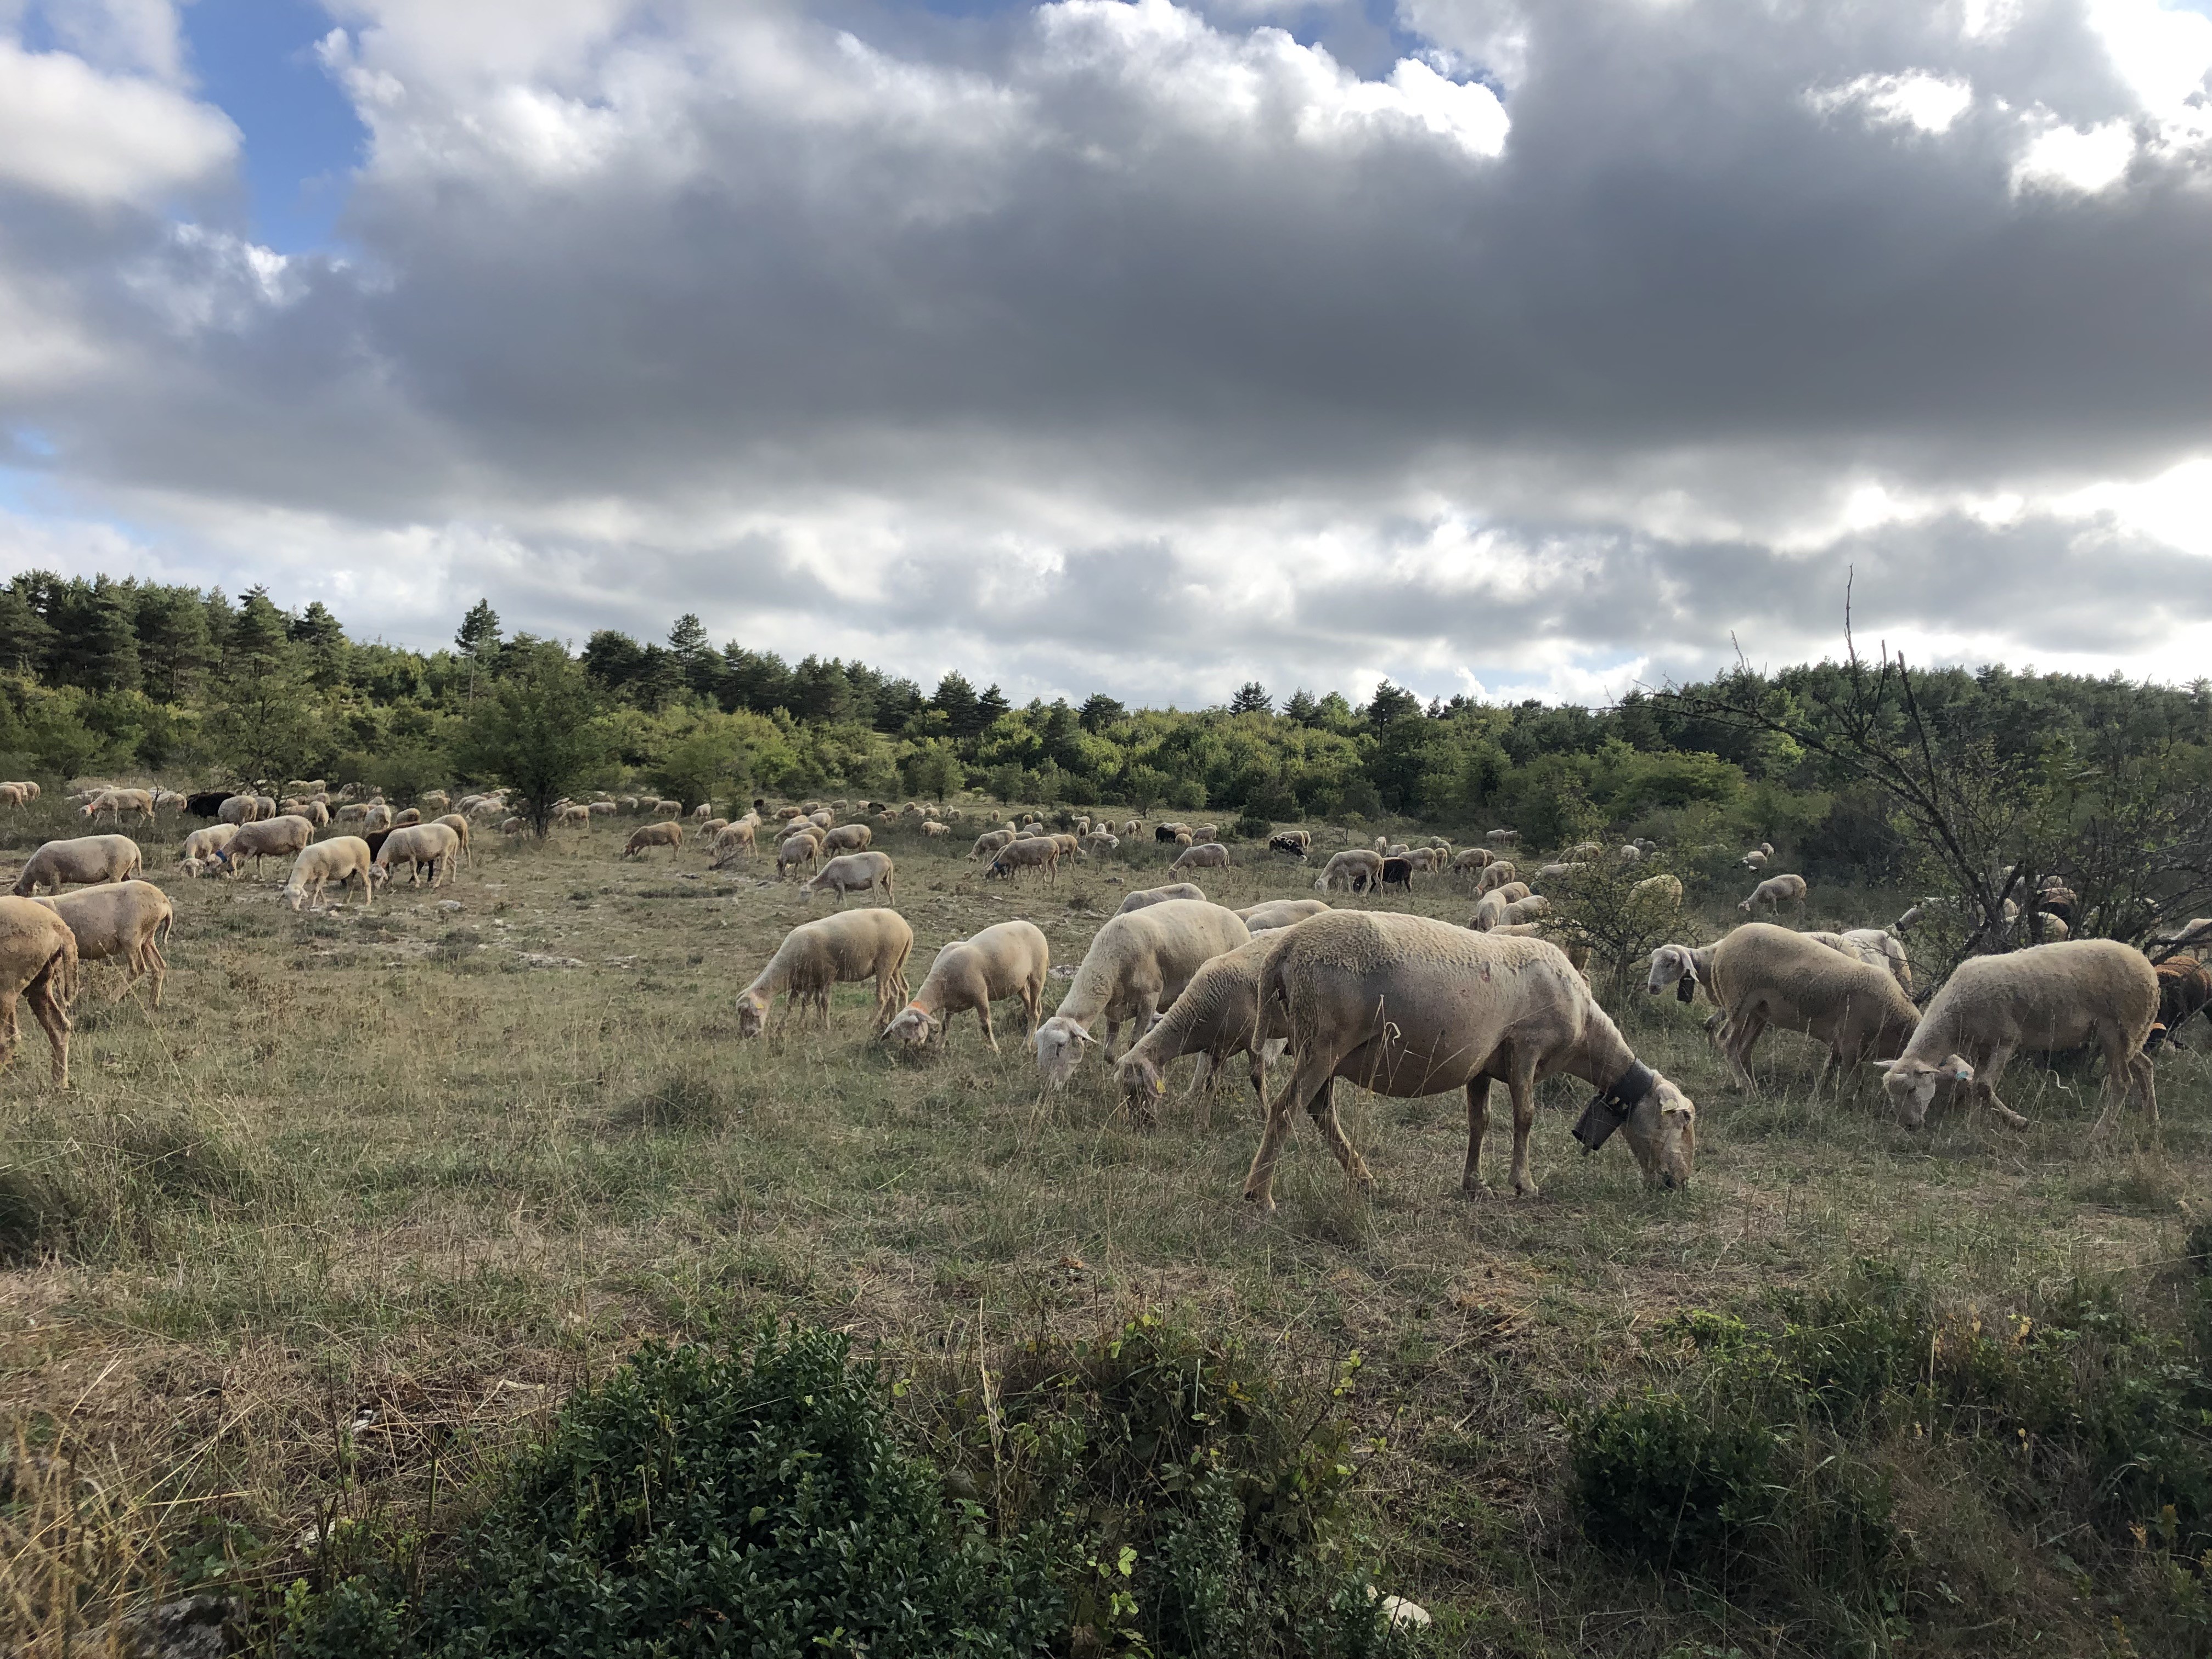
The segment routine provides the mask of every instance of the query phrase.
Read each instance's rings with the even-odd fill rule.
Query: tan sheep
[[[1048,884],[1055,882],[1062,851],[1058,841],[1048,836],[1041,836],[1030,839],[1012,841],[1000,848],[984,870],[984,878],[1012,879],[1025,872],[1042,872]]]
[[[818,1008],[823,1024],[827,1024],[831,989],[836,984],[874,979],[878,996],[872,1026],[879,1030],[909,994],[902,969],[913,945],[912,929],[896,912],[887,908],[874,907],[830,915],[793,927],[757,978],[738,995],[738,1034],[745,1039],[759,1036],[765,1030],[769,1003],[779,992],[786,994],[787,1014],[809,1002]]]
[[[367,806],[360,821],[364,830],[370,833],[395,828],[393,814],[389,805],[378,801]]]
[[[399,866],[409,866],[410,887],[421,884],[425,866],[429,872],[428,886],[434,890],[452,873],[459,854],[459,839],[449,827],[432,822],[392,830],[378,848],[372,864],[374,878],[389,884]]]
[[[296,859],[279,897],[296,912],[307,903],[320,902],[325,884],[335,879],[342,890],[358,878],[364,908],[373,905],[374,873],[371,851],[363,837],[339,835],[303,848]]]
[[[787,879],[787,872],[802,867],[811,872],[820,862],[821,848],[819,839],[811,835],[794,834],[785,839],[779,846],[776,855],[778,881]]]
[[[1332,908],[1324,901],[1315,899],[1281,899],[1261,902],[1237,911],[1239,917],[1245,921],[1249,931],[1255,935],[1293,926],[1312,916],[1328,911]]]
[[[1124,914],[1175,899],[1207,900],[1207,895],[1195,884],[1185,882],[1164,885],[1154,889],[1133,890],[1126,895],[1115,914]]]
[[[217,808],[216,817],[222,823],[234,825],[240,825],[259,821],[265,815],[261,811],[258,797],[249,794],[234,794],[222,802]]]
[[[1230,866],[1230,854],[1227,847],[1213,842],[1196,843],[1182,851],[1170,866],[1170,872],[1185,870],[1227,869]]]
[[[1036,1029],[1033,1040],[1042,1079],[1049,1088],[1065,1087],[1085,1047],[1097,1043],[1090,1029],[1103,1019],[1107,1024],[1105,1054],[1109,1059],[1121,1024],[1133,1021],[1139,1038],[1149,1029],[1161,1007],[1172,1002],[1206,960],[1249,941],[1249,930],[1234,912],[1203,900],[1170,900],[1115,915],[1099,928],[1056,1013]]]
[[[152,823],[155,814],[155,799],[153,793],[145,789],[119,788],[105,790],[83,805],[80,814],[88,820],[95,822],[103,816],[114,819],[119,825],[124,812],[134,814],[141,823]]]
[[[314,828],[305,818],[284,815],[240,826],[228,842],[213,854],[211,863],[227,874],[234,873],[246,858],[253,860],[254,875],[258,878],[260,860],[266,856],[290,858],[313,842]]]
[[[919,1047],[944,1032],[952,1015],[972,1010],[994,1054],[999,1053],[989,1008],[994,1000],[1019,996],[1023,1006],[1025,1036],[1041,1023],[1042,996],[1050,965],[1049,945],[1041,930],[1028,921],[1014,920],[983,929],[969,940],[951,942],[938,952],[924,981],[907,1006],[885,1025],[880,1036]]]
[[[1450,869],[1454,875],[1475,875],[1496,860],[1497,855],[1488,848],[1481,847],[1470,847],[1462,850],[1452,860]]]
[[[1384,864],[1382,854],[1364,848],[1343,849],[1332,856],[1314,884],[1315,890],[1324,892],[1341,889],[1353,892],[1375,891],[1379,885]]]
[[[433,821],[453,830],[456,837],[462,864],[472,866],[471,826],[468,818],[459,812],[447,812]]]
[[[830,859],[799,889],[801,897],[810,898],[817,891],[835,892],[840,908],[848,893],[878,890],[886,905],[894,900],[894,861],[888,854],[874,850],[843,854]]]
[[[2148,1122],[2158,1123],[2154,1064],[2142,1051],[2160,1014],[2160,985],[2156,971],[2142,952],[2112,940],[2092,939],[2044,945],[2002,955],[1971,957],[1958,967],[1935,995],[1906,1048],[1885,1070],[1884,1087],[1902,1125],[1920,1127],[1940,1080],[1964,1085],[1970,1098],[1984,1101],[2010,1127],[2025,1127],[2026,1121],[1999,1100],[1995,1091],[2016,1049],[2049,1051],[2098,1044],[2106,1059],[2105,1105],[2092,1134],[2106,1133],[2128,1094],[2139,1095]]]
[[[69,1087],[69,993],[77,970],[77,949],[71,930],[52,908],[25,897],[0,897],[0,1070],[11,1063],[21,1038],[16,1008],[19,997],[27,1000],[51,1043],[52,1086],[64,1090]]]
[[[650,848],[661,846],[676,851],[683,847],[684,834],[681,823],[672,821],[663,821],[641,825],[634,830],[628,838],[621,854],[624,859],[638,857]]]
[[[757,823],[749,820],[740,820],[725,827],[714,838],[710,869],[722,869],[742,856],[749,860],[758,855],[756,842]]]
[[[1264,1009],[1259,996],[1260,974],[1273,939],[1261,938],[1205,961],[1163,1016],[1133,1044],[1115,1067],[1115,1078],[1135,1116],[1148,1121],[1155,1102],[1166,1093],[1164,1069],[1185,1054],[1200,1056],[1188,1091],[1200,1098],[1200,1123],[1209,1126],[1212,1087],[1230,1060],[1241,1054],[1249,1056],[1249,1074],[1256,1097],[1265,1105],[1266,1066],[1280,1055],[1290,1031],[1279,1010]]]
[[[151,976],[151,1006],[159,1009],[168,966],[159,946],[167,940],[174,915],[161,888],[137,879],[80,892],[32,901],[52,909],[67,925],[74,939],[78,965],[94,961],[116,961],[125,969],[125,981],[116,995],[118,1001],[142,977]]]
[[[1808,885],[1801,875],[1784,874],[1769,878],[1760,882],[1747,898],[1740,903],[1739,909],[1747,915],[1753,915],[1757,906],[1763,904],[1777,914],[1784,902],[1795,902],[1802,912],[1807,902]]]
[[[871,846],[873,832],[868,823],[853,823],[830,828],[823,838],[823,848],[826,853],[835,854],[865,851]]]
[[[1500,859],[1492,861],[1479,872],[1475,890],[1479,896],[1486,894],[1517,879],[1517,869],[1513,860]]]
[[[194,879],[207,868],[214,854],[226,846],[237,832],[237,825],[215,823],[194,831],[185,837],[179,854],[185,873]]]
[[[971,861],[993,856],[1016,839],[1016,831],[1010,829],[994,829],[982,833],[976,837],[968,858]]]
[[[125,836],[110,834],[45,842],[30,856],[12,890],[18,896],[35,896],[42,887],[52,887],[57,894],[68,885],[88,885],[124,881],[143,873],[143,854],[136,842]]]
[[[1574,1129],[1587,1150],[1595,1151],[1618,1127],[1624,1133],[1650,1186],[1669,1188],[1687,1185],[1695,1159],[1695,1105],[1673,1084],[1640,1063],[1563,953],[1543,940],[1484,935],[1415,915],[1348,911],[1317,917],[1275,936],[1261,972],[1261,1000],[1287,1011],[1296,1072],[1274,1100],[1243,1191],[1248,1201],[1272,1209],[1272,1176],[1297,1109],[1307,1109],[1356,1188],[1371,1188],[1372,1176],[1338,1124],[1332,1092],[1335,1079],[1399,1098],[1464,1090],[1470,1129],[1461,1188],[1469,1197],[1485,1196],[1480,1163],[1491,1081],[1506,1082],[1515,1110],[1511,1180],[1516,1194],[1537,1194],[1528,1155],[1539,1083],[1556,1073],[1584,1079],[1600,1091]]]
[[[934,820],[928,820],[922,823],[921,826],[921,833],[927,837],[933,839],[945,836],[949,832],[949,827],[945,823]]]

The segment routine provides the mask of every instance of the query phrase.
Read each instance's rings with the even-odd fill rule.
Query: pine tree
[[[1294,691],[1285,708],[1285,716],[1301,726],[1310,726],[1315,724],[1319,714],[1319,704],[1310,693],[1301,688]]]
[[[976,718],[977,697],[969,682],[962,675],[954,671],[941,677],[930,702],[945,716],[950,732],[957,738],[972,738],[981,728]]]
[[[344,678],[349,643],[341,623],[320,600],[311,602],[299,617],[291,621],[289,636],[306,652],[314,684],[325,691],[335,688]]]
[[[1085,700],[1079,714],[1079,722],[1085,731],[1096,734],[1127,717],[1126,707],[1117,700],[1103,693],[1094,693]]]
[[[482,597],[466,614],[454,638],[456,646],[469,662],[468,701],[473,708],[477,671],[483,659],[497,652],[501,638],[501,620],[486,599]]]
[[[55,643],[55,631],[33,605],[27,580],[20,575],[0,590],[0,668],[24,673],[37,673],[48,657]]]
[[[211,662],[205,605],[199,594],[191,588],[154,586],[141,592],[135,617],[143,690],[159,700],[173,703],[184,696]]]
[[[135,690],[141,684],[141,668],[131,601],[136,596],[109,585],[103,577],[95,586],[83,614],[83,633],[77,646],[82,684],[94,691]]]
[[[1231,714],[1272,712],[1272,700],[1263,686],[1257,681],[1245,683],[1232,697],[1228,706]]]
[[[276,606],[264,586],[256,586],[243,597],[232,629],[226,655],[227,671],[267,672],[285,660],[289,636],[289,621]]]
[[[979,733],[987,730],[1009,710],[1011,704],[995,682],[976,699],[975,729]]]

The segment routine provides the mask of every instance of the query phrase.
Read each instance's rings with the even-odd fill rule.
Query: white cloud
[[[206,182],[229,167],[236,153],[240,134],[224,113],[156,81],[125,75],[106,75],[69,52],[28,52],[15,41],[0,37],[0,184],[10,184],[98,206],[153,201],[173,191]]]
[[[1929,136],[1946,133],[1972,105],[1974,90],[1969,82],[1915,70],[1899,74],[1863,75],[1839,86],[1813,90],[1806,95],[1814,107],[1824,112],[1856,106],[1870,125],[1905,125]]]
[[[2015,162],[2012,177],[2017,189],[2098,193],[2121,180],[2136,154],[2136,140],[2130,124],[2115,119],[2082,131],[2061,125],[2048,126],[2028,142]]]

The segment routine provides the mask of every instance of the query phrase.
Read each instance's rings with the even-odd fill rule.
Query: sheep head
[[[1164,1096],[1166,1090],[1165,1081],[1158,1066],[1149,1057],[1133,1053],[1124,1056],[1115,1068],[1116,1079],[1123,1092],[1145,1110],[1149,1110],[1153,1102]]]
[[[913,1047],[924,1046],[941,1028],[942,1022],[934,1018],[917,1003],[911,1002],[894,1017],[879,1035],[881,1040],[895,1040]]]
[[[1975,1075],[1973,1066],[1958,1054],[1950,1055],[1938,1066],[1908,1058],[1874,1062],[1884,1073],[1883,1087],[1902,1127],[1917,1130],[1923,1124],[1938,1085],[1947,1080],[1961,1085],[1971,1085]]]
[[[1656,949],[1652,953],[1647,984],[1647,993],[1656,994],[1670,985],[1686,981],[1694,985],[1697,980],[1695,960],[1690,950],[1677,945],[1665,945]]]
[[[768,997],[758,992],[749,990],[738,994],[736,1010],[738,1034],[742,1039],[759,1036],[765,1029],[769,1005]]]
[[[1646,1187],[1659,1190],[1678,1190],[1688,1187],[1694,1164],[1696,1109],[1692,1100],[1666,1077],[1655,1074],[1653,1085],[1620,1127],[1642,1170]]]
[[[1072,1077],[1085,1047],[1097,1042],[1087,1030],[1073,1018],[1056,1015],[1040,1024],[1032,1039],[1043,1082],[1050,1088],[1065,1088]]]

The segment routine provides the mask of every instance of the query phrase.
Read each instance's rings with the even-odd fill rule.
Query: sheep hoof
[[[1471,1201],[1481,1201],[1492,1200],[1498,1195],[1493,1189],[1479,1181],[1463,1182],[1459,1190],[1463,1198]]]
[[[1513,1195],[1521,1199],[1532,1199],[1540,1196],[1540,1187],[1532,1180],[1516,1181]]]

